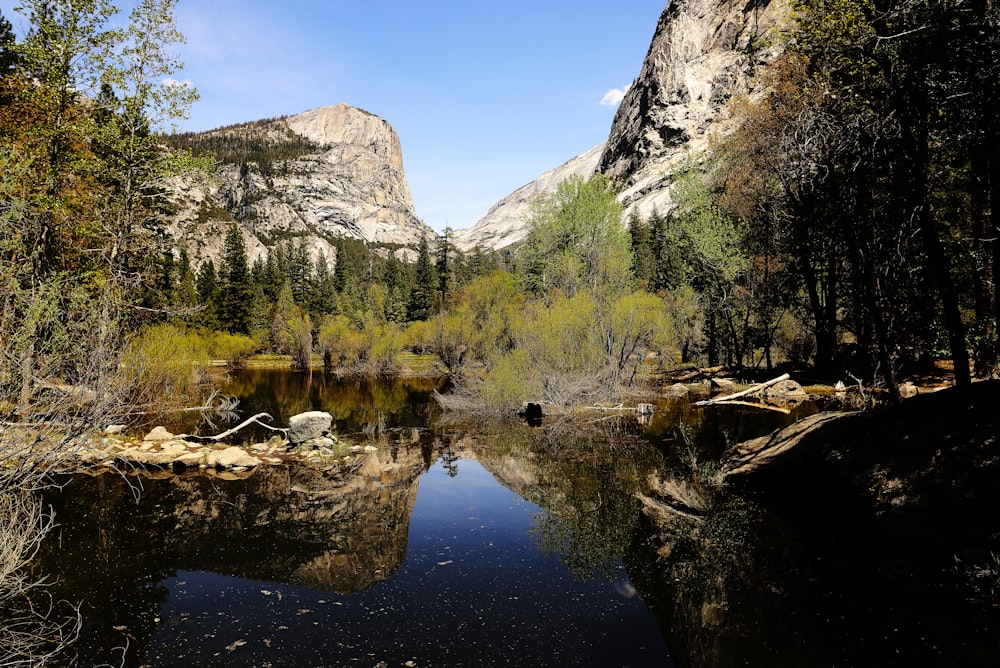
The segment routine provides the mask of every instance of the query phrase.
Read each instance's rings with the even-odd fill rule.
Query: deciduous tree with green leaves
[[[517,260],[527,288],[539,296],[546,296],[556,292],[570,296],[586,290],[603,303],[612,301],[628,291],[632,261],[628,231],[621,221],[622,210],[609,180],[599,173],[588,180],[574,174],[558,185],[554,192],[535,201],[532,206],[528,234]]]

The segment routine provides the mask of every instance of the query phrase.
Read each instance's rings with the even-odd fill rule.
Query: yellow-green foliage
[[[556,291],[530,301],[516,291],[512,275],[500,272],[469,286],[454,298],[450,310],[429,323],[435,334],[435,351],[454,373],[475,361],[475,369],[464,373],[467,388],[475,394],[479,404],[498,409],[515,408],[526,400],[548,399],[557,402],[571,402],[617,391],[618,386],[631,384],[648,351],[661,351],[676,345],[675,330],[666,303],[661,298],[642,291],[626,294],[605,305],[606,293],[598,297],[586,289],[569,296]]]
[[[376,372],[383,373],[392,371],[397,365],[397,357],[405,347],[405,335],[399,326],[393,323],[382,323],[374,321],[365,328],[371,345],[370,360]]]
[[[371,312],[364,315],[360,328],[345,316],[328,316],[321,325],[318,336],[320,353],[334,365],[347,370],[374,373],[386,373],[396,368],[398,355],[406,346],[407,336],[397,324],[380,322]]]
[[[518,349],[502,359],[484,377],[479,388],[479,396],[485,405],[498,409],[512,410],[518,408],[525,401],[538,399],[543,396],[544,382],[539,369],[525,350]]]
[[[429,321],[429,327],[432,333],[432,349],[442,362],[453,372],[458,372],[462,366],[470,349],[475,346],[478,338],[474,322],[464,308],[459,309],[449,313],[441,313]]]
[[[647,351],[652,350],[661,351],[670,345],[677,338],[672,331],[670,315],[663,300],[654,295],[640,291],[623,296],[615,304],[606,330],[607,336],[610,367],[610,375],[617,380],[632,380]],[[622,375],[628,370],[628,378]]]
[[[682,363],[690,361],[703,344],[704,317],[704,309],[700,301],[700,294],[688,285],[682,285],[665,296],[665,308],[670,322],[669,326],[673,339],[669,346],[678,348],[679,357],[678,361]]]
[[[450,309],[430,322],[432,349],[451,370],[458,371],[464,364],[477,363],[490,367],[509,353],[513,345],[512,323],[523,302],[523,298],[518,292],[514,277],[506,271],[497,271],[490,275],[479,278],[452,296]]]
[[[342,366],[352,366],[367,360],[367,353],[363,336],[352,324],[346,316],[327,316],[321,325],[318,336],[319,349],[322,354]]]
[[[630,280],[631,253],[628,232],[621,222],[622,209],[608,179],[599,173],[588,180],[573,175],[560,183],[555,192],[541,197],[533,203],[528,235],[521,250],[520,273],[528,288],[538,295],[545,296],[554,291],[572,295],[585,289],[602,301],[610,301],[625,293]]]
[[[230,367],[240,367],[245,365],[247,359],[254,354],[257,347],[255,340],[247,336],[223,332],[211,332],[205,336],[208,352],[213,360],[224,360]],[[199,336],[196,332],[186,333],[188,337]]]
[[[433,329],[428,321],[415,321],[407,325],[403,333],[403,339],[407,347],[415,354],[429,354],[433,349]]]
[[[515,328],[515,339],[517,347],[528,355],[534,367],[548,375],[563,375],[588,376],[601,373],[606,365],[607,360],[602,333],[598,321],[596,301],[589,292],[580,292],[572,297],[558,296],[547,306],[540,302],[529,303],[517,318]]]
[[[195,332],[189,332],[173,325],[165,324],[148,328],[142,331],[131,340],[123,353],[122,374],[129,378],[141,402],[152,404],[163,402],[182,402],[186,399],[195,396],[211,362],[208,346],[205,338]]]

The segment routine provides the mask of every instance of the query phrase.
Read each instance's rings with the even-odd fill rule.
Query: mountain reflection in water
[[[729,406],[699,408],[683,401],[661,402],[650,425],[599,415],[585,425],[443,424],[431,396],[437,381],[337,380],[284,372],[252,372],[235,376],[227,392],[240,397],[243,416],[265,410],[281,425],[296,411],[327,410],[336,416],[338,434],[377,446],[379,450],[354,468],[262,467],[240,481],[200,475],[78,476],[50,495],[59,527],[44,544],[34,569],[54,580],[52,595],[81,605],[83,624],[75,665],[432,666],[839,666],[996,665],[995,615],[956,599],[939,585],[927,586],[879,559],[863,521],[830,495],[827,508],[796,508],[808,525],[710,484],[726,445],[765,434],[816,409],[806,405],[793,415]]]
[[[380,451],[357,473],[334,480],[307,469],[263,468],[244,480],[219,480],[208,476],[144,478],[138,502],[121,476],[76,477],[55,500],[62,526],[41,566],[60,578],[56,594],[83,601],[84,633],[77,649],[81,665],[117,661],[125,647],[125,665],[375,665],[384,660],[387,665],[584,665],[668,666],[673,664],[655,619],[630,583],[619,556],[600,555],[601,576],[568,569],[559,553],[540,549],[532,530],[549,521],[547,512],[503,486],[468,452],[452,454],[426,470],[426,450],[420,446]]]

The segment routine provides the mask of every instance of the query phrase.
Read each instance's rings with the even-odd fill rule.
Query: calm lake
[[[77,666],[716,666],[991,665],[1000,636],[989,620],[957,612],[900,575],[869,559],[877,540],[829,509],[772,509],[765,500],[728,495],[713,499],[713,513],[694,528],[678,525],[668,546],[642,510],[642,499],[655,481],[713,467],[725,445],[763,434],[815,409],[808,406],[791,415],[731,406],[697,408],[684,401],[662,402],[649,425],[608,416],[571,430],[514,423],[476,427],[446,422],[433,402],[434,380],[346,380],[279,371],[247,371],[234,376],[224,392],[240,398],[240,417],[267,410],[279,425],[303,410],[328,410],[343,438],[378,445],[378,451],[350,470],[262,467],[243,479],[203,475],[77,476],[50,497],[60,526],[49,538],[35,566],[57,580],[51,591],[59,598],[80,603],[84,630],[75,650]],[[229,425],[171,425],[179,430],[214,433]],[[801,516],[816,511],[823,528],[809,530]]]

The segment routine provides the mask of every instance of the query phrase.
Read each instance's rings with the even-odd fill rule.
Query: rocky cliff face
[[[549,192],[572,172],[590,177],[596,170],[611,177],[620,190],[626,221],[633,211],[647,218],[655,208],[662,213],[671,208],[670,190],[675,169],[707,149],[711,134],[727,132],[727,103],[734,94],[754,91],[756,70],[780,53],[773,38],[784,19],[785,0],[672,0],[663,11],[640,74],[628,91],[616,115],[606,143],[549,172],[496,204],[472,229],[456,233],[456,245],[466,250],[478,244],[496,250],[522,241],[527,231],[526,221],[530,200],[540,193]]]
[[[648,216],[654,207],[662,212],[671,208],[669,191],[674,170],[707,148],[712,133],[726,133],[728,119],[726,104],[734,94],[753,92],[757,70],[779,54],[776,32],[785,20],[785,0],[672,0],[662,14],[640,74],[628,91],[616,115],[598,170],[612,178],[621,188],[621,198],[629,213],[636,207],[641,216]]]
[[[532,182],[520,188],[493,206],[485,216],[477,222],[473,229],[456,231],[453,242],[460,250],[469,251],[478,245],[483,248],[496,250],[522,242],[527,233],[527,220],[530,213],[531,202],[539,195],[553,191],[559,183],[574,174],[588,178],[594,174],[599,159],[604,149],[602,144],[574,158],[555,169],[548,171]]]
[[[174,184],[176,212],[168,223],[175,238],[183,241],[196,264],[210,257],[218,257],[229,222],[235,220],[242,225],[251,261],[280,240],[303,238],[313,253],[323,252],[328,258],[333,256],[332,243],[337,237],[349,237],[376,243],[416,245],[423,234],[433,239],[435,233],[416,216],[405,175],[399,138],[387,121],[365,111],[343,104],[315,109],[290,117],[227,127],[185,138],[189,146],[213,150],[222,161],[217,182],[205,185],[179,181]]]

